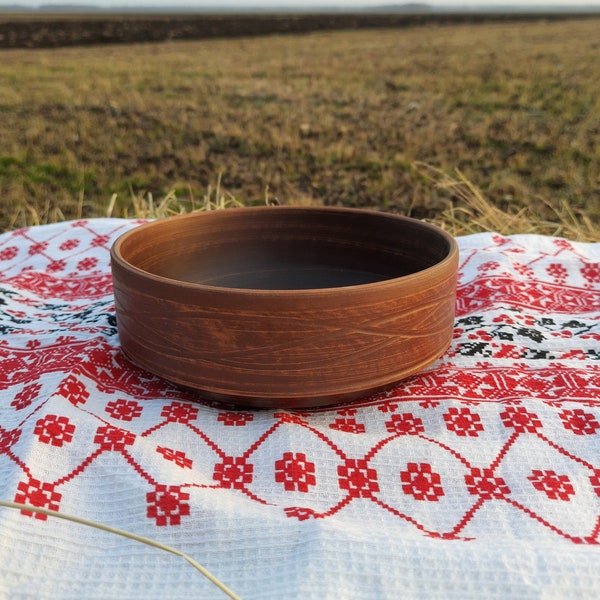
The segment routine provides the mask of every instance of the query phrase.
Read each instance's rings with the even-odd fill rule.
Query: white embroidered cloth
[[[541,236],[480,234],[458,238],[461,254],[454,342],[448,352],[430,368],[383,393],[346,406],[313,411],[233,410],[204,402],[131,365],[120,352],[111,286],[109,248],[116,237],[139,222],[113,219],[94,219],[25,229],[0,235],[0,498],[90,519],[153,539],[189,554],[244,599],[549,598],[599,598],[600,592],[600,246]],[[223,594],[181,558],[131,540],[41,514],[0,507],[0,598],[221,598]]]

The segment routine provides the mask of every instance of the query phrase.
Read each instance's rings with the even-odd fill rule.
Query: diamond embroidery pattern
[[[0,235],[0,465],[8,474],[3,493],[15,501],[60,512],[80,497],[92,498],[106,488],[105,476],[114,476],[114,503],[126,497],[136,515],[129,524],[183,532],[189,523],[199,523],[210,506],[213,516],[226,507],[249,506],[258,521],[274,514],[292,528],[354,515],[451,544],[486,538],[485,520],[495,513],[497,527],[517,514],[529,527],[502,532],[506,536],[530,536],[596,546],[600,541],[600,366],[599,289],[595,254],[551,237],[532,252],[520,237],[486,236],[462,242],[454,337],[448,350],[433,366],[383,391],[349,405],[313,410],[243,410],[217,405],[137,368],[120,352],[108,252],[116,236],[139,222],[109,219],[27,229]],[[555,507],[582,507],[580,521],[571,526],[562,522]],[[123,508],[115,505],[100,517],[117,518]],[[27,516],[46,521],[46,516],[24,511]],[[535,442],[535,457],[525,450]]]

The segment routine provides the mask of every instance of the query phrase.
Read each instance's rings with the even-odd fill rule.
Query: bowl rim
[[[134,237],[141,229],[159,227],[167,221],[199,218],[217,211],[197,211],[149,221],[123,233],[114,241],[110,249],[111,262],[117,264],[124,270],[157,283],[173,286],[192,291],[204,291],[213,293],[234,294],[251,297],[269,296],[292,297],[304,297],[319,296],[324,294],[360,292],[380,290],[403,283],[409,284],[429,275],[432,271],[443,270],[447,263],[452,263],[458,253],[458,244],[453,236],[436,225],[428,222],[403,215],[370,209],[338,207],[284,205],[286,206],[258,206],[225,208],[218,213],[234,211],[256,212],[261,211],[301,212],[305,211],[316,212],[368,214],[380,217],[415,224],[437,235],[448,243],[448,253],[443,259],[419,271],[398,277],[394,277],[380,281],[348,286],[326,287],[299,289],[274,289],[227,287],[186,281],[155,274],[140,268],[126,260],[121,253],[121,247],[130,237]]]

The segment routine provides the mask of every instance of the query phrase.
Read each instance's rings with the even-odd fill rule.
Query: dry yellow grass
[[[424,27],[401,30],[335,32],[306,35],[69,49],[3,51],[0,70],[0,204],[0,230],[79,216],[130,216],[149,211],[168,214],[198,208],[217,185],[232,203],[262,204],[267,196],[286,204],[305,203],[356,206],[399,212],[434,221],[458,233],[492,227],[510,227],[586,240],[600,239],[600,152],[597,142],[600,131],[599,19],[576,21]]]

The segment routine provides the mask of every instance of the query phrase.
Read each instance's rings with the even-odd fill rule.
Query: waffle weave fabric
[[[234,410],[205,401],[131,365],[119,350],[108,250],[118,235],[140,224],[139,220],[94,219],[28,228],[0,235],[0,499],[74,515],[150,538],[189,554],[244,599],[531,598],[600,598],[600,244],[583,244],[546,236],[479,234],[458,238],[460,261],[454,341],[443,357],[424,371],[378,394],[347,405],[311,411],[275,410]],[[226,597],[183,559],[129,539],[39,513],[0,507],[0,598],[217,598]]]

